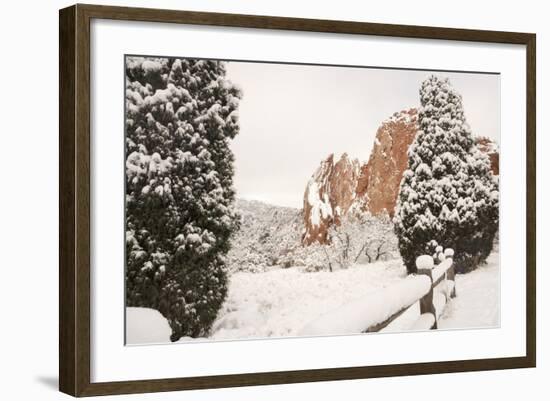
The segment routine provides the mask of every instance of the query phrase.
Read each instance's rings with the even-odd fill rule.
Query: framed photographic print
[[[535,34],[85,5],[76,5],[60,11],[60,391],[76,396],[115,394],[532,367],[536,361],[535,266]]]

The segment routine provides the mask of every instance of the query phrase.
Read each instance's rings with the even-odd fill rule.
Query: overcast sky
[[[244,91],[239,108],[240,132],[231,145],[236,158],[235,164],[236,172],[234,181],[238,198],[259,200],[277,205],[301,208],[306,184],[322,160],[332,153],[338,157],[345,152],[363,162],[368,160],[377,129],[383,121],[397,111],[419,106],[419,85],[431,72],[419,71],[292,65],[262,63],[228,62],[227,77]],[[462,95],[467,120],[475,134],[487,136],[499,142],[500,122],[500,81],[498,75],[437,72],[437,74],[450,77],[452,84]]]

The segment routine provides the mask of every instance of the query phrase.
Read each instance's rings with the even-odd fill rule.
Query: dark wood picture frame
[[[59,140],[60,161],[59,168],[59,276],[59,387],[62,392],[75,396],[85,396],[211,388],[352,379],[534,367],[536,363],[536,271],[535,261],[536,239],[536,34],[352,22],[150,9],[87,5],[79,4],[60,10],[59,19],[59,86],[59,121],[60,125]],[[90,140],[90,23],[93,18],[116,20],[139,21],[319,32],[497,43],[526,45],[526,85],[527,113],[526,126],[527,164],[526,223],[526,356],[517,357],[404,364],[242,374],[113,382],[90,383],[90,370]]]

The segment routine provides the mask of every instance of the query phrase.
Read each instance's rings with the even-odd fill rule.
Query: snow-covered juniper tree
[[[465,118],[461,95],[452,87],[448,78],[442,78],[432,75],[423,82],[420,89],[419,131],[408,152],[408,167],[402,177],[395,219],[395,230],[398,237],[400,252],[409,273],[416,273],[415,258],[423,253],[431,252],[429,244],[432,239],[445,248],[454,248],[457,270],[464,272],[473,269],[489,255],[498,226],[498,182],[491,172],[489,158],[475,146],[474,138]]]
[[[126,67],[126,297],[127,305],[154,308],[167,317],[173,332],[171,338],[173,342],[184,336],[196,337],[207,334],[227,293],[224,258],[229,246],[229,238],[239,223],[234,212],[233,165],[234,158],[228,143],[238,132],[237,110],[241,92],[225,78],[226,69],[222,62],[190,59],[145,58],[128,57]]]

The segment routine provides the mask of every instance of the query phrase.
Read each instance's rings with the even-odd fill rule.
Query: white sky
[[[240,62],[228,62],[227,77],[244,91],[239,108],[241,133],[233,140],[236,173],[234,181],[238,197],[259,200],[276,205],[302,208],[305,185],[322,160],[332,153],[337,157],[345,152],[363,162],[368,160],[377,130],[381,122],[397,111],[419,106],[419,84],[431,73],[426,71],[391,70],[360,68],[312,66]],[[437,74],[450,77],[452,84],[462,95],[467,120],[475,134],[487,136],[499,142],[500,125],[500,80],[498,75],[453,73],[442,72]]]

